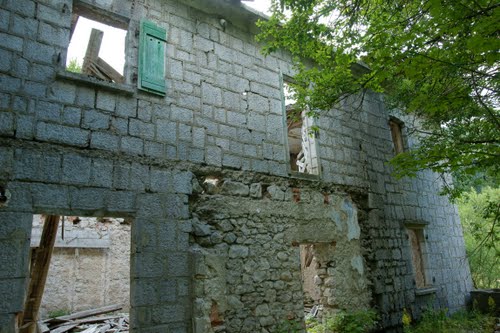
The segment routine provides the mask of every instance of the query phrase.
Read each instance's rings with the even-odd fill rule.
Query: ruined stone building
[[[287,84],[294,76],[288,56],[281,52],[264,57],[254,39],[260,15],[236,0],[0,0],[0,333],[15,332],[23,313],[29,286],[33,217],[38,214],[120,219],[130,221],[131,239],[125,243],[130,252],[129,272],[131,332],[147,333],[272,332],[276,326],[289,320],[304,320],[304,303],[321,305],[324,313],[365,308],[377,308],[385,332],[399,332],[404,309],[416,317],[426,306],[456,310],[464,306],[472,285],[457,211],[439,192],[443,179],[425,170],[414,179],[395,180],[387,163],[398,152],[411,148],[416,142],[408,128],[413,120],[386,108],[382,96],[368,92],[361,103],[356,97],[321,113],[318,119],[287,120],[287,111],[294,108],[285,97]],[[93,30],[91,40],[74,40],[75,24],[85,17],[123,31],[125,49],[114,54],[125,61],[122,69],[99,56],[99,44],[106,44],[106,31]],[[87,50],[81,74],[66,70],[70,40]],[[320,127],[319,133],[309,133],[312,123]]]

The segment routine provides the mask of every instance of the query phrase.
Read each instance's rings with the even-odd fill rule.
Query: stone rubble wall
[[[198,195],[192,209],[193,218],[192,245],[191,249],[194,265],[194,308],[195,332],[211,332],[222,326],[229,332],[255,332],[263,328],[272,331],[273,326],[289,320],[304,320],[304,296],[300,264],[299,244],[310,243],[327,244],[322,251],[317,251],[318,262],[323,263],[319,274],[324,278],[321,301],[326,311],[366,308],[370,306],[371,295],[369,287],[369,280],[360,245],[361,232],[358,217],[358,209],[346,193],[324,192],[308,188],[294,187],[285,183],[245,183],[223,178],[216,185],[205,183],[207,189]]]

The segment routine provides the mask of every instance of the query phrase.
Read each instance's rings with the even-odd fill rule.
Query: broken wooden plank
[[[113,82],[122,83],[124,82],[124,77],[110,65],[105,61],[101,58],[99,57],[95,65],[97,65],[98,69],[111,79]]]
[[[27,296],[22,317],[22,328],[18,331],[21,333],[35,333],[37,326],[38,316],[46,280],[47,278],[51,258],[56,238],[60,216],[51,215],[46,217],[41,238],[40,246],[35,251],[36,258],[31,269]]]
[[[75,325],[88,324],[104,322],[107,320],[116,320],[122,318],[122,316],[115,316],[94,317],[89,318],[71,321],[64,321],[61,323],[55,322],[51,322],[51,328],[53,329],[70,325],[77,324]]]
[[[68,323],[67,325],[61,326],[51,330],[50,333],[64,333],[69,331],[74,328],[78,326],[80,324],[74,323]]]
[[[98,333],[106,333],[110,328],[111,330],[111,326],[110,324],[106,324],[106,325],[100,327],[99,330],[95,331]]]
[[[106,306],[99,308],[82,311],[67,315],[53,318],[59,320],[72,320],[77,319],[84,318],[97,315],[111,312],[116,311],[122,309],[123,306],[119,304],[114,304],[112,305]]]
[[[79,332],[82,333],[97,333],[99,329],[99,327],[98,326],[94,326],[89,328],[86,329],[86,330]]]

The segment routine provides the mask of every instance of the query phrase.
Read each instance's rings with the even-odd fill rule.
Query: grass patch
[[[482,314],[475,311],[470,312],[462,311],[456,313],[450,316],[447,316],[447,311],[445,310],[436,311],[428,310],[423,315],[421,320],[414,325],[410,325],[410,323],[405,323],[404,333],[434,333],[438,332],[443,333],[492,333],[495,318],[491,316]]]

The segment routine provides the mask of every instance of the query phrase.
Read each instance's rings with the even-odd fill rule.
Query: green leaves
[[[273,15],[268,22],[259,22],[262,32],[259,39],[266,42],[266,52],[282,49],[291,53],[297,73],[295,88],[298,102],[312,110],[329,110],[346,97],[366,89],[384,93],[389,106],[417,115],[425,126],[419,146],[412,151],[397,156],[392,162],[398,176],[410,176],[422,169],[429,168],[437,172],[452,172],[456,175],[488,174],[495,181],[499,180],[500,156],[500,86],[498,70],[500,66],[500,33],[498,29],[499,5],[486,0],[471,1],[415,0],[404,1],[360,0],[274,0]],[[369,72],[359,70],[358,61],[362,61],[370,68]]]

